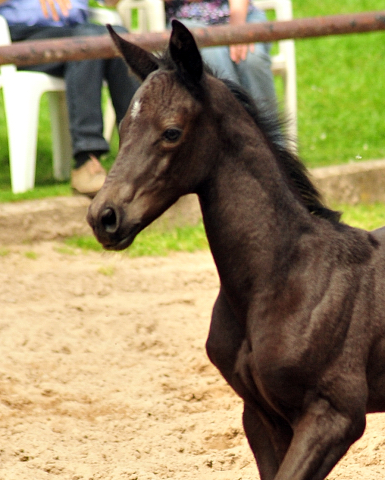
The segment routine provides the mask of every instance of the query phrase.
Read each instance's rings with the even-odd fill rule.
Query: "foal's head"
[[[200,193],[222,158],[232,155],[238,157],[245,144],[262,146],[262,156],[272,147],[278,165],[290,188],[310,212],[320,216],[333,217],[334,213],[324,208],[314,187],[310,181],[303,166],[273,135],[276,125],[272,129],[244,91],[230,82],[224,82],[207,73],[203,65],[202,59],[192,34],[179,21],[173,21],[173,28],[167,52],[159,58],[119,37],[110,27],[111,37],[128,64],[143,83],[136,93],[120,126],[120,146],[118,155],[104,185],[91,204],[88,215],[88,220],[96,236],[105,248],[119,250],[130,245],[138,233],[171,206],[180,196],[190,193]]]
[[[102,189],[95,198],[89,210],[88,219],[98,239],[108,249],[123,249],[132,242],[136,234],[173,204],[180,196],[194,191],[204,176],[208,167],[204,143],[199,132],[210,127],[202,114],[205,94],[203,65],[201,57],[191,33],[180,23],[175,21],[167,53],[161,59],[120,38],[110,27],[111,37],[128,64],[143,83],[134,96],[126,115],[120,125],[120,146],[118,155]]]

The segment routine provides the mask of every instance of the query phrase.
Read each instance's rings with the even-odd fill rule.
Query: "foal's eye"
[[[174,143],[178,141],[181,136],[182,132],[180,129],[176,128],[170,128],[166,130],[165,131],[162,136],[164,137],[162,138],[168,142]]]

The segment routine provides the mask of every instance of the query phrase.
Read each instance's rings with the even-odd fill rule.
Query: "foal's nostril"
[[[102,211],[100,216],[101,224],[103,225],[105,232],[110,233],[114,233],[117,231],[118,227],[118,220],[117,215],[115,211],[112,207],[107,207]]]

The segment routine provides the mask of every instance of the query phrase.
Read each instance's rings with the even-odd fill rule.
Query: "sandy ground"
[[[207,359],[204,348],[211,310],[218,288],[218,279],[209,253],[176,254],[166,258],[130,259],[120,254],[72,252],[55,241],[1,250],[0,265],[0,332],[0,480],[84,479],[129,480],[181,479],[186,480],[256,480],[258,474],[242,430],[241,421],[242,405]],[[369,416],[367,431],[330,475],[330,479],[348,479],[379,480],[385,478],[385,415]]]

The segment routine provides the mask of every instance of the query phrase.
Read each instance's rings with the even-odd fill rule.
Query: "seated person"
[[[219,76],[231,80],[240,85],[247,91],[259,105],[264,104],[276,107],[276,98],[273,77],[271,70],[270,45],[265,43],[254,43],[247,45],[238,45],[211,47],[202,48],[201,52],[203,59],[213,70]],[[166,18],[168,27],[173,18],[181,21],[187,28],[202,27],[225,24],[236,25],[266,21],[265,13],[256,8],[250,0],[165,0]]]
[[[66,96],[74,161],[74,168],[71,174],[71,186],[75,192],[93,197],[104,183],[106,173],[99,160],[100,156],[109,151],[109,146],[103,135],[103,116],[101,98],[103,79],[107,82],[118,123],[123,119],[132,97],[139,85],[133,77],[129,76],[127,67],[121,58],[114,58],[50,63],[22,68],[26,70],[40,71],[64,78],[66,85]],[[8,22],[12,41],[16,42],[20,41],[79,36],[99,36],[107,33],[105,26],[93,24],[89,21],[88,10],[88,0],[0,0],[0,13]],[[113,27],[119,32],[127,32],[123,27]],[[118,0],[107,0],[107,4],[115,4]]]

